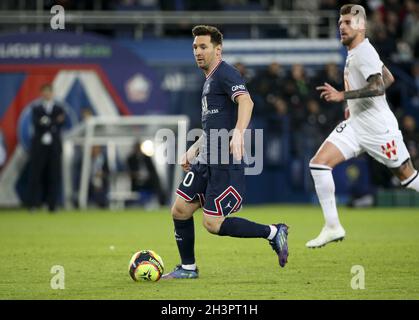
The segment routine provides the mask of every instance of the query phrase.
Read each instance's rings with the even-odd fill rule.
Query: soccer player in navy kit
[[[206,78],[202,94],[202,123],[204,133],[195,144],[191,146],[182,159],[182,167],[187,173],[177,192],[177,197],[171,211],[174,223],[176,240],[181,259],[181,263],[170,273],[163,275],[163,279],[177,279],[198,278],[198,269],[196,265],[194,251],[194,228],[193,213],[202,206],[204,214],[203,221],[204,226],[211,234],[243,238],[266,238],[278,256],[280,266],[284,267],[287,262],[288,254],[288,246],[287,242],[288,228],[285,224],[262,225],[242,218],[228,216],[241,208],[245,183],[243,157],[244,153],[244,132],[250,122],[253,106],[253,102],[247,90],[243,79],[237,70],[222,60],[222,35],[216,27],[200,25],[193,28],[192,33],[194,37],[193,46],[193,51],[197,66],[204,71]],[[213,133],[220,130],[233,131],[231,139],[218,146],[218,136]],[[227,147],[228,163],[220,156]]]

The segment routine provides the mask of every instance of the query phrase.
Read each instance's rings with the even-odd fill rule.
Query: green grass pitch
[[[330,244],[324,248],[312,250],[305,248],[305,242],[318,234],[322,226],[323,220],[320,208],[315,206],[247,206],[244,210],[236,215],[262,223],[286,222],[290,227],[289,241],[290,251],[289,262],[285,268],[279,268],[277,257],[265,239],[242,239],[213,236],[202,227],[202,215],[199,211],[195,215],[197,263],[200,269],[200,278],[193,280],[176,280],[147,283],[133,282],[127,272],[129,259],[134,252],[143,249],[154,249],[163,259],[166,271],[171,270],[179,261],[169,209],[151,212],[132,209],[118,212],[90,210],[86,212],[62,212],[53,216],[45,212],[30,214],[25,211],[0,212],[0,299],[220,299],[419,299],[419,208],[355,209],[340,208],[340,217],[348,235],[343,242]],[[51,288],[50,282],[54,275],[50,271],[53,265],[63,266],[65,271],[65,290],[55,290]],[[351,289],[351,267],[359,264],[365,269],[365,289]]]

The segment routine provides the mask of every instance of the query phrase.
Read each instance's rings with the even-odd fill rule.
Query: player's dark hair
[[[192,30],[192,34],[194,37],[198,36],[209,35],[211,39],[211,43],[215,44],[214,45],[214,46],[221,45],[223,40],[223,36],[221,32],[215,27],[206,25],[196,25]]]
[[[364,7],[360,5],[356,4],[346,4],[342,6],[340,10],[340,15],[345,15],[349,14],[356,15],[360,14],[364,19],[365,21],[366,19],[366,15]]]

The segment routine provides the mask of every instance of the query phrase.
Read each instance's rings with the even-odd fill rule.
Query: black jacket
[[[64,122],[65,112],[63,108],[58,103],[54,101],[54,104],[51,113],[47,113],[43,105],[43,100],[38,100],[33,103],[32,108],[32,123],[34,130],[32,141],[31,149],[38,149],[45,145],[42,142],[42,138],[45,134],[49,132],[52,138],[51,144],[50,145],[54,151],[58,151],[61,152],[62,145],[61,136],[61,128]]]

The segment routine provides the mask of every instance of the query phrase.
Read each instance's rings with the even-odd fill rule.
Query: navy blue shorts
[[[227,169],[214,167],[202,164],[198,164],[192,166],[190,171],[186,173],[185,177],[175,193],[188,202],[199,200],[203,209],[204,213],[213,216],[226,216],[241,209],[244,191],[245,191],[245,182],[244,169]]]

